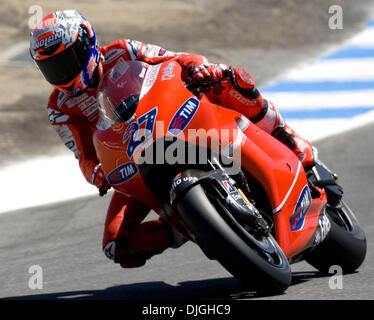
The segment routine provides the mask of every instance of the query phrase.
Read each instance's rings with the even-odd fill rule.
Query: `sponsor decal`
[[[95,55],[92,55],[87,66],[87,71],[89,74],[93,74],[93,73],[95,69],[96,65],[95,61],[96,59]]]
[[[144,79],[146,72],[148,68],[147,67],[143,65],[141,73],[139,75],[140,78],[143,79]]]
[[[116,49],[108,51],[104,58],[104,64],[108,64],[114,60],[116,58],[127,51],[123,50],[125,49]]]
[[[175,136],[176,136],[182,132],[193,118],[199,106],[200,102],[197,98],[191,97],[180,107],[172,119],[170,123],[168,128],[168,132]]]
[[[164,56],[166,53],[168,51],[162,48],[160,48],[158,54],[158,56]]]
[[[96,104],[83,111],[83,114],[87,117],[91,116],[94,112],[98,111],[98,108]]]
[[[129,180],[135,176],[138,172],[138,168],[134,162],[130,162],[122,165],[116,168],[109,173],[107,177],[108,181],[111,185],[117,185]]]
[[[152,88],[156,80],[158,73],[160,70],[161,65],[157,65],[153,66],[149,66],[147,73],[145,77],[144,84],[142,90],[142,96],[146,96],[144,95],[150,90],[148,89]]]
[[[321,231],[321,235],[322,241],[324,240],[331,228],[331,225],[330,221],[326,215],[325,214],[319,217],[319,226]]]
[[[159,46],[151,45],[147,44],[149,45],[146,45],[142,53],[143,53],[144,56],[150,58],[156,57],[158,55],[160,47]]]
[[[311,206],[311,197],[309,189],[307,185],[303,188],[298,200],[293,214],[289,219],[291,230],[292,231],[297,231],[301,230],[304,224],[306,215],[309,210]]]
[[[167,66],[163,68],[162,75],[162,81],[165,80],[169,80],[174,77],[173,71],[175,64],[174,62],[170,62]]]
[[[78,18],[82,18],[78,12],[74,10],[62,10],[64,11],[59,11],[55,12],[56,17],[60,19],[65,19]]]
[[[95,103],[96,103],[96,99],[95,96],[92,96],[90,97],[86,100],[79,104],[78,107],[81,111],[83,111],[89,107],[91,105]]]
[[[97,112],[96,112],[88,118],[88,122],[89,121],[91,122],[96,121],[96,119],[99,113],[99,111],[97,108]]]
[[[172,183],[176,183],[177,180],[181,179],[182,176],[181,173],[178,173],[174,178],[172,182]]]
[[[150,87],[152,87],[157,77],[160,67],[160,65],[155,65],[157,66],[150,66],[148,69],[145,80],[145,86]]]
[[[57,105],[59,109],[67,98],[68,96],[64,94],[64,93],[60,91],[58,94],[57,101]]]
[[[144,97],[149,91],[153,86],[157,78],[161,65],[161,64],[153,66],[154,65],[150,65],[146,71],[145,78],[143,85],[141,90],[140,99]]]
[[[223,184],[226,189],[229,192],[227,193],[232,193],[236,192],[236,190],[228,180],[223,180]]]
[[[46,48],[47,48],[58,43],[61,43],[64,35],[64,33],[61,29],[60,31],[55,31],[53,34],[46,37],[37,42],[35,46],[35,50],[36,50],[43,47]]]
[[[331,228],[331,224],[330,221],[324,212],[323,214],[319,216],[318,225],[315,236],[314,245],[318,245],[319,244],[325,239]]]
[[[123,58],[120,58],[113,68],[110,72],[109,76],[109,80],[114,84],[118,81],[119,78],[125,74],[129,67],[129,66],[125,61]]]
[[[67,103],[65,103],[68,108],[70,108],[81,102],[87,98],[88,97],[87,93],[84,93],[76,97],[70,98],[70,99],[65,102]]]
[[[189,176],[190,177],[183,177],[183,179],[180,172],[173,180],[172,186],[172,190],[176,190],[174,189],[183,182],[189,182],[193,183],[197,181],[198,181],[198,179],[197,177],[193,177]]]
[[[125,132],[123,137],[123,141],[124,145],[128,140],[127,150],[126,150],[128,158],[131,159],[136,149],[144,142],[150,137],[153,136],[154,126],[158,110],[156,107],[151,110],[134,121],[130,123]]]
[[[37,27],[37,29],[41,29],[39,30],[44,31],[42,30],[46,28],[45,27],[49,26],[54,25],[57,23],[57,19],[51,17],[51,18],[44,20],[40,21],[40,22]]]

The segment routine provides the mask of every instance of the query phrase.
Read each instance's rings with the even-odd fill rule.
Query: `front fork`
[[[170,192],[170,203],[164,206],[164,213],[169,221],[173,223],[180,232],[189,238],[193,240],[193,235],[189,234],[178,222],[176,208],[176,204],[181,197],[190,189],[199,183],[207,192],[207,196],[212,197],[211,201],[218,207],[222,206],[222,208],[230,212],[235,219],[248,231],[258,236],[268,236],[272,228],[272,222],[266,221],[242,189],[247,187],[244,176],[239,174],[233,178],[228,175],[223,168],[216,166],[213,170],[208,172],[194,169],[188,169],[178,174],[173,180]]]
[[[341,186],[337,183],[338,176],[334,173],[321,161],[315,155],[315,165],[307,170],[306,169],[306,174],[308,182],[309,187],[313,198],[317,198],[321,196],[320,190],[322,190],[326,193],[327,199],[327,206],[334,208],[340,206],[343,194],[343,190]],[[312,250],[322,243],[327,236],[331,228],[331,224],[329,218],[326,213],[326,206],[321,212],[318,222],[318,226],[315,233],[313,245],[311,249]]]

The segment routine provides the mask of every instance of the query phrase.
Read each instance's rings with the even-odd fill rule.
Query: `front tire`
[[[312,251],[306,259],[307,262],[323,273],[329,273],[330,267],[336,265],[341,267],[344,273],[350,273],[355,271],[364,261],[366,254],[366,238],[364,232],[353,213],[344,201],[341,201],[341,205],[335,208],[327,206],[326,212],[331,224],[331,228],[326,238],[316,249]]]
[[[186,226],[194,236],[196,242],[210,259],[215,259],[236,278],[243,283],[255,288],[257,292],[268,294],[279,294],[286,290],[290,284],[291,280],[291,270],[287,259],[277,243],[271,235],[259,238],[252,235],[238,223],[228,211],[220,208],[210,200],[208,195],[201,185],[196,185],[186,192],[187,193],[177,200],[176,209]]]

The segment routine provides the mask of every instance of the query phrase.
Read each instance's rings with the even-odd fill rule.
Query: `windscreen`
[[[135,111],[139,100],[143,84],[149,65],[139,61],[126,61],[120,58],[117,63],[104,75],[98,93],[98,99],[100,111],[104,114],[105,117],[117,122],[123,122],[131,118]]]

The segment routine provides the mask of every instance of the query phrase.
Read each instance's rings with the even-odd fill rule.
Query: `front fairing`
[[[111,75],[100,89],[98,95],[104,93],[108,96],[114,107],[121,99],[125,99],[130,95],[139,94],[139,100],[133,116],[127,121],[119,121],[114,112],[100,103],[99,118],[93,138],[98,158],[102,164],[103,170],[110,184],[117,190],[147,202],[150,207],[154,209],[160,207],[159,201],[147,187],[139,174],[138,159],[142,150],[155,139],[166,134],[168,125],[176,110],[193,95],[185,88],[181,79],[181,68],[175,61],[157,65],[146,65],[145,73],[141,74],[142,83],[127,89],[124,83],[128,83],[134,75],[133,70],[141,70],[141,62],[126,62],[126,67],[121,68],[126,71],[119,77],[113,77],[113,71],[109,71]],[[169,70],[166,78],[164,70]],[[129,77],[125,78],[128,72]]]

